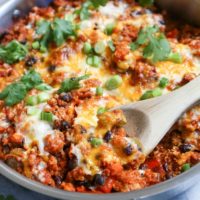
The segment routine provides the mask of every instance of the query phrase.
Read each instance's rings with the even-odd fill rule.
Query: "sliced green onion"
[[[106,33],[104,34],[111,35],[112,34],[115,27],[115,23],[109,23],[111,24],[107,24],[104,32]]]
[[[96,90],[96,95],[98,96],[102,96],[103,94],[103,88],[101,87],[97,87]]]
[[[65,20],[68,21],[73,22],[75,18],[75,15],[73,14],[66,14],[65,16]]]
[[[191,167],[189,163],[187,163],[183,165],[182,168],[182,172],[184,172],[190,169]]]
[[[103,113],[107,111],[107,109],[103,107],[100,107],[97,111],[97,115],[103,114]]]
[[[32,48],[35,49],[39,49],[40,47],[40,45],[38,41],[36,41],[32,43]]]
[[[88,65],[93,66],[91,67],[96,67],[96,68],[100,66],[101,62],[101,58],[98,56],[94,55],[92,56],[88,56],[86,61]]]
[[[138,48],[138,45],[135,43],[134,42],[130,43],[130,48],[133,52],[134,51]]]
[[[28,105],[32,106],[37,104],[38,102],[37,96],[28,96],[25,101],[26,103],[26,105]]]
[[[36,86],[35,88],[38,90],[43,91],[50,90],[53,88],[51,86],[45,83],[43,83],[41,84]]]
[[[53,120],[53,114],[49,112],[41,112],[41,114],[40,119],[44,121],[52,122]]]
[[[50,94],[44,92],[39,94],[38,94],[37,98],[38,96],[38,102],[40,103],[48,101],[50,98]]]
[[[115,47],[112,40],[110,40],[109,42],[108,40],[108,45],[111,51],[114,52],[116,48]]]
[[[39,114],[40,110],[34,107],[28,107],[27,110],[27,114],[31,116]]]
[[[112,90],[117,89],[121,85],[123,81],[121,77],[122,76],[116,75],[113,76],[108,80],[107,81],[105,84],[106,89],[108,90]]]
[[[170,53],[169,58],[168,56],[168,60],[176,63],[182,63],[183,61],[182,62],[182,57],[179,53],[175,52],[177,53]]]
[[[47,52],[47,48],[45,46],[41,46],[40,49],[40,50],[42,53],[46,53]]]
[[[155,88],[157,89],[147,91],[141,96],[140,100],[144,100],[152,98],[157,97],[162,95],[162,90],[159,88]]]
[[[91,140],[91,144],[93,147],[97,147],[101,145],[103,142],[103,140],[99,138],[92,138]]]
[[[86,54],[88,54],[92,52],[92,47],[90,43],[89,42],[85,42],[83,48],[83,52]]]
[[[164,88],[168,85],[169,81],[167,78],[163,77],[160,81],[159,83],[159,87],[162,88]]]
[[[102,54],[105,50],[105,45],[103,41],[100,41],[96,43],[94,47],[94,51],[98,54]]]

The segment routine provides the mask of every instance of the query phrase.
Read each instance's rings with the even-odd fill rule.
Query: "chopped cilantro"
[[[85,79],[89,78],[89,75],[86,74],[86,75],[78,77],[72,78],[67,79],[63,81],[59,90],[58,89],[58,93],[67,92],[71,92],[69,91],[81,88],[81,86],[80,81]]]
[[[86,1],[85,3],[83,3],[82,7],[74,12],[75,14],[79,15],[81,20],[84,20],[89,19],[90,15],[89,9],[91,8],[98,9],[100,5],[101,6],[105,6],[108,1],[109,0],[90,0]]]
[[[160,81],[159,83],[159,87],[162,88],[164,88],[168,85],[169,81],[167,78],[163,77]]]
[[[108,40],[108,45],[111,51],[114,52],[115,50],[116,49],[114,44],[112,40],[110,40],[109,42]]]
[[[15,200],[14,196],[10,195],[7,196],[7,197],[3,195],[0,195],[0,200]]]
[[[8,106],[12,106],[22,101],[26,96],[28,91],[34,88],[34,87],[42,82],[40,75],[35,71],[34,70],[30,70],[23,76],[22,77],[20,80],[9,85],[0,93],[0,100],[4,100],[5,104]]]
[[[37,30],[36,29],[37,34],[41,36],[40,41],[40,46],[41,50],[42,50],[48,47],[49,43],[53,42],[58,46],[62,45],[65,41],[67,37],[76,35],[75,31],[76,29],[74,25],[73,25],[71,21],[67,21],[62,19],[57,18],[52,21],[52,22],[44,20],[40,22],[39,22]]]
[[[152,26],[154,27],[149,27],[145,28],[140,31],[137,39],[135,43],[131,43],[131,49],[134,50],[138,48],[140,46],[144,46],[143,53],[144,58],[148,58],[152,60],[154,62],[162,61],[167,59],[171,51],[171,48],[169,43],[164,34],[160,32],[158,27],[156,26]]]
[[[140,5],[143,6],[152,6],[154,4],[154,0],[139,0]]]
[[[98,8],[100,6],[105,6],[107,4],[108,0],[90,0],[90,1],[92,4],[94,8]]]
[[[22,44],[15,40],[14,40],[10,42],[6,45],[5,46],[1,45],[0,46],[0,59],[5,62],[9,64],[13,64],[24,59],[26,56],[28,52],[28,50],[26,46]]]

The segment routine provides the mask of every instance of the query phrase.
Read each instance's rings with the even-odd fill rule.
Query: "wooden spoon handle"
[[[181,88],[175,91],[157,98],[141,102],[141,104],[138,104],[138,109],[145,113],[148,117],[150,127],[148,134],[144,133],[139,133],[138,136],[144,146],[145,152],[147,154],[153,150],[153,149],[160,141],[173,125],[180,116],[182,114],[190,107],[200,99],[200,77],[197,78]],[[131,106],[134,107],[134,104]]]

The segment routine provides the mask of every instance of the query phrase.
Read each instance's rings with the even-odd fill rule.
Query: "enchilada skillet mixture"
[[[69,191],[102,193],[123,192],[140,189],[164,181],[180,174],[199,162],[200,156],[200,125],[200,107],[198,106],[185,113],[173,128],[149,156],[145,157],[142,152],[142,148],[137,138],[129,138],[123,127],[127,122],[121,110],[109,111],[109,109],[119,105],[160,96],[177,89],[198,76],[200,71],[200,33],[199,29],[171,21],[165,12],[163,13],[152,6],[145,4],[145,1],[136,2],[132,1],[75,1],[55,0],[48,8],[34,8],[26,18],[18,19],[18,15],[13,15],[15,22],[13,27],[1,35],[0,57],[1,61],[0,74],[0,110],[0,158],[8,165],[27,177],[47,185]]]

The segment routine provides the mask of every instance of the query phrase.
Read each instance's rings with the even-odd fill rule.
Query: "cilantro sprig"
[[[71,21],[67,21],[63,19],[55,18],[52,22],[44,20],[40,22],[39,23],[36,32],[40,37],[39,39],[40,43],[40,49],[43,49],[48,48],[49,44],[53,42],[54,43],[58,46],[62,45],[68,37],[77,35],[76,34],[76,28],[72,23]]]
[[[58,89],[58,93],[67,92],[69,92],[73,90],[81,88],[81,86],[80,81],[89,78],[90,75],[87,74],[79,77],[69,78],[63,81],[59,90]]]
[[[81,20],[84,20],[89,19],[90,15],[90,14],[89,10],[92,9],[97,9],[101,6],[105,6],[108,1],[108,0],[89,0],[84,3],[83,4],[81,8],[75,11],[75,14],[79,15]]]
[[[0,100],[4,100],[6,106],[12,106],[20,102],[24,99],[28,92],[30,90],[34,88],[38,85],[42,83],[42,80],[40,74],[39,74],[34,70],[30,70],[23,76],[22,76],[20,80],[13,83],[7,86],[0,94]]]
[[[167,59],[171,51],[171,48],[169,43],[167,39],[164,34],[160,32],[158,27],[156,26],[152,26],[154,27],[147,27],[141,30],[139,33],[137,40],[133,43],[130,44],[130,46],[131,50],[135,50],[140,47],[144,47],[143,50],[143,54],[144,58],[146,58],[150,59],[154,62],[162,61]]]
[[[152,6],[154,4],[154,0],[139,0],[140,5],[143,6]]]
[[[11,195],[6,196],[2,195],[0,195],[0,200],[15,200],[15,197]]]
[[[1,45],[0,46],[0,60],[1,60],[9,64],[13,64],[24,59],[26,56],[28,52],[27,46],[24,45],[15,40],[13,40],[6,45],[5,46]]]

